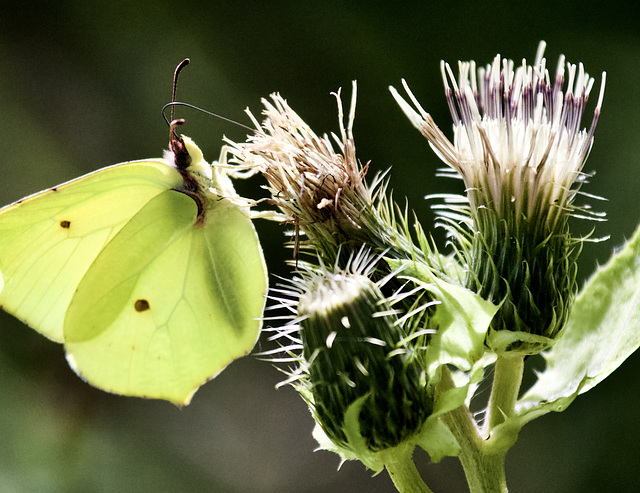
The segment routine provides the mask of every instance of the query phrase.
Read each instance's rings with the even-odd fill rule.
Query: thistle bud
[[[432,400],[427,391],[426,378],[414,350],[403,342],[405,335],[397,322],[397,317],[388,305],[378,286],[367,277],[359,274],[325,273],[310,278],[298,302],[298,315],[300,320],[304,359],[308,365],[312,409],[317,422],[335,445],[354,452],[356,448],[350,441],[346,420],[347,410],[358,401],[359,408],[358,421],[359,432],[369,452],[376,452],[399,444],[418,433],[432,410]]]

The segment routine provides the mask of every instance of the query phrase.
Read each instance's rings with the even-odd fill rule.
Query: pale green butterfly
[[[119,394],[165,399],[179,405],[187,405],[195,391],[235,359],[251,351],[259,334],[267,286],[264,258],[247,207],[236,194],[225,169],[207,164],[199,148],[188,137],[176,137],[172,127],[171,151],[162,158],[128,162],[108,167],[23,199],[0,210],[0,306],[52,340],[64,343],[69,365],[91,385]]]

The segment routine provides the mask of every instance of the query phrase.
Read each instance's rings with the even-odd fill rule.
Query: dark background
[[[169,100],[172,71],[183,57],[192,58],[179,87],[178,98],[246,123],[245,106],[260,113],[260,98],[278,90],[318,133],[338,130],[333,91],[342,86],[348,96],[352,79],[359,80],[359,99],[355,130],[359,158],[377,171],[392,166],[391,184],[397,199],[407,198],[428,230],[433,219],[424,194],[456,190],[457,183],[433,177],[439,162],[419,133],[412,128],[386,89],[405,77],[421,102],[449,136],[451,127],[439,72],[439,61],[475,60],[484,65],[498,52],[518,62],[525,57],[532,62],[539,40],[547,40],[548,65],[553,68],[561,52],[572,62],[581,61],[598,80],[584,126],[589,122],[602,70],[608,71],[607,91],[594,147],[585,170],[598,172],[584,190],[610,199],[592,204],[608,214],[608,223],[576,223],[576,231],[587,232],[596,225],[596,236],[612,235],[608,242],[586,245],[580,263],[582,280],[632,233],[639,220],[640,114],[640,32],[637,9],[632,2],[497,2],[489,2],[197,2],[53,2],[0,10],[0,133],[2,145],[0,197],[2,204],[93,170],[122,161],[159,156],[168,138],[159,110]],[[347,492],[394,491],[385,473],[373,479],[360,463],[345,463],[338,472],[339,458],[327,452],[314,452],[313,422],[303,402],[291,388],[274,389],[282,375],[268,364],[249,356],[235,363],[196,394],[191,405],[180,411],[168,403],[115,396],[101,392],[80,381],[67,366],[61,348],[2,313],[0,319],[0,491],[98,492],[129,491],[303,492]],[[638,491],[640,417],[640,356],[634,355],[612,376],[560,414],[547,415],[526,426],[506,460],[511,492],[565,492]],[[180,114],[188,119],[183,131],[199,144],[209,161],[218,157],[222,134],[243,141],[243,129],[185,109]],[[454,458],[431,465],[425,453],[417,457],[424,478],[435,492],[466,492],[462,471]],[[277,224],[257,223],[271,272],[286,273],[283,260],[292,254],[282,249],[283,231]],[[258,194],[258,179],[239,186],[244,193]]]

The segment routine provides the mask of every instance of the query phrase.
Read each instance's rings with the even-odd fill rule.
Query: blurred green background
[[[260,112],[260,98],[278,90],[317,132],[337,131],[335,104],[329,93],[342,86],[349,95],[351,79],[359,80],[359,99],[355,130],[359,158],[377,171],[392,166],[391,181],[397,200],[406,197],[428,229],[434,220],[424,194],[457,190],[457,183],[433,177],[440,162],[390,98],[387,87],[405,77],[419,99],[449,136],[451,127],[439,72],[439,61],[475,60],[486,64],[497,52],[514,60],[533,59],[539,40],[546,39],[549,64],[553,68],[560,52],[573,62],[581,61],[599,81],[602,70],[609,72],[604,108],[586,170],[598,173],[583,190],[610,199],[593,205],[608,214],[609,222],[597,224],[596,236],[612,236],[608,242],[586,245],[580,263],[582,280],[632,233],[640,218],[640,90],[640,33],[638,9],[630,2],[468,2],[247,2],[165,1],[105,2],[4,3],[0,15],[0,133],[4,147],[1,163],[0,200],[3,204],[93,170],[122,161],[159,156],[168,138],[159,110],[169,99],[173,69],[186,56],[193,61],[181,78],[178,98],[246,123],[244,107]],[[339,458],[327,452],[314,452],[313,422],[302,400],[289,388],[274,390],[282,375],[268,364],[249,356],[235,363],[196,394],[191,405],[181,411],[166,403],[107,395],[80,381],[66,365],[62,349],[2,312],[0,322],[0,492],[202,491],[259,493],[282,492],[347,492],[394,491],[385,473],[375,478],[358,463],[345,463],[338,472]],[[634,355],[606,381],[578,400],[564,413],[546,416],[526,426],[507,458],[507,474],[513,492],[639,492],[640,392],[640,355]],[[218,156],[222,136],[244,140],[243,129],[184,109],[187,124],[182,130],[199,144],[210,161]],[[466,492],[462,471],[455,459],[432,465],[425,454],[418,455],[420,470],[435,492]],[[271,272],[284,275],[290,251],[282,249],[283,229],[260,221],[258,225]],[[259,194],[259,179],[239,186],[244,193]],[[588,232],[595,224],[576,223],[577,231]],[[264,339],[257,349],[269,347]]]

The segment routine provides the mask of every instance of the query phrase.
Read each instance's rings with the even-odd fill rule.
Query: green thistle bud
[[[565,60],[560,58],[555,78],[551,80],[543,55],[545,44],[541,43],[534,66],[523,64],[514,70],[514,62],[496,57],[492,63],[476,71],[474,62],[460,63],[460,74],[457,80],[448,64],[442,63],[445,91],[454,121],[454,139],[451,143],[404,85],[418,112],[392,89],[392,93],[414,125],[420,130],[449,168],[450,175],[463,179],[467,193],[465,203],[452,199],[441,215],[441,223],[455,240],[461,262],[467,268],[465,285],[500,306],[487,337],[487,345],[496,352],[517,351],[527,354],[536,353],[553,343],[563,327],[576,291],[576,262],[583,239],[574,237],[569,232],[569,216],[580,216],[598,220],[602,217],[574,204],[574,200],[585,178],[582,169],[592,145],[595,127],[600,113],[604,91],[605,73],[590,130],[580,129],[580,121],[595,79],[585,73],[582,65],[567,64],[568,80],[565,94]]]
[[[393,311],[388,306],[378,286],[365,276],[358,274],[332,273],[310,277],[298,304],[304,359],[307,363],[314,416],[325,433],[337,446],[354,451],[354,447],[349,443],[346,419],[347,410],[358,401],[361,405],[358,417],[359,432],[369,451],[376,452],[399,444],[418,433],[432,410],[432,401],[426,389],[426,377],[414,352],[403,342],[404,334]]]

